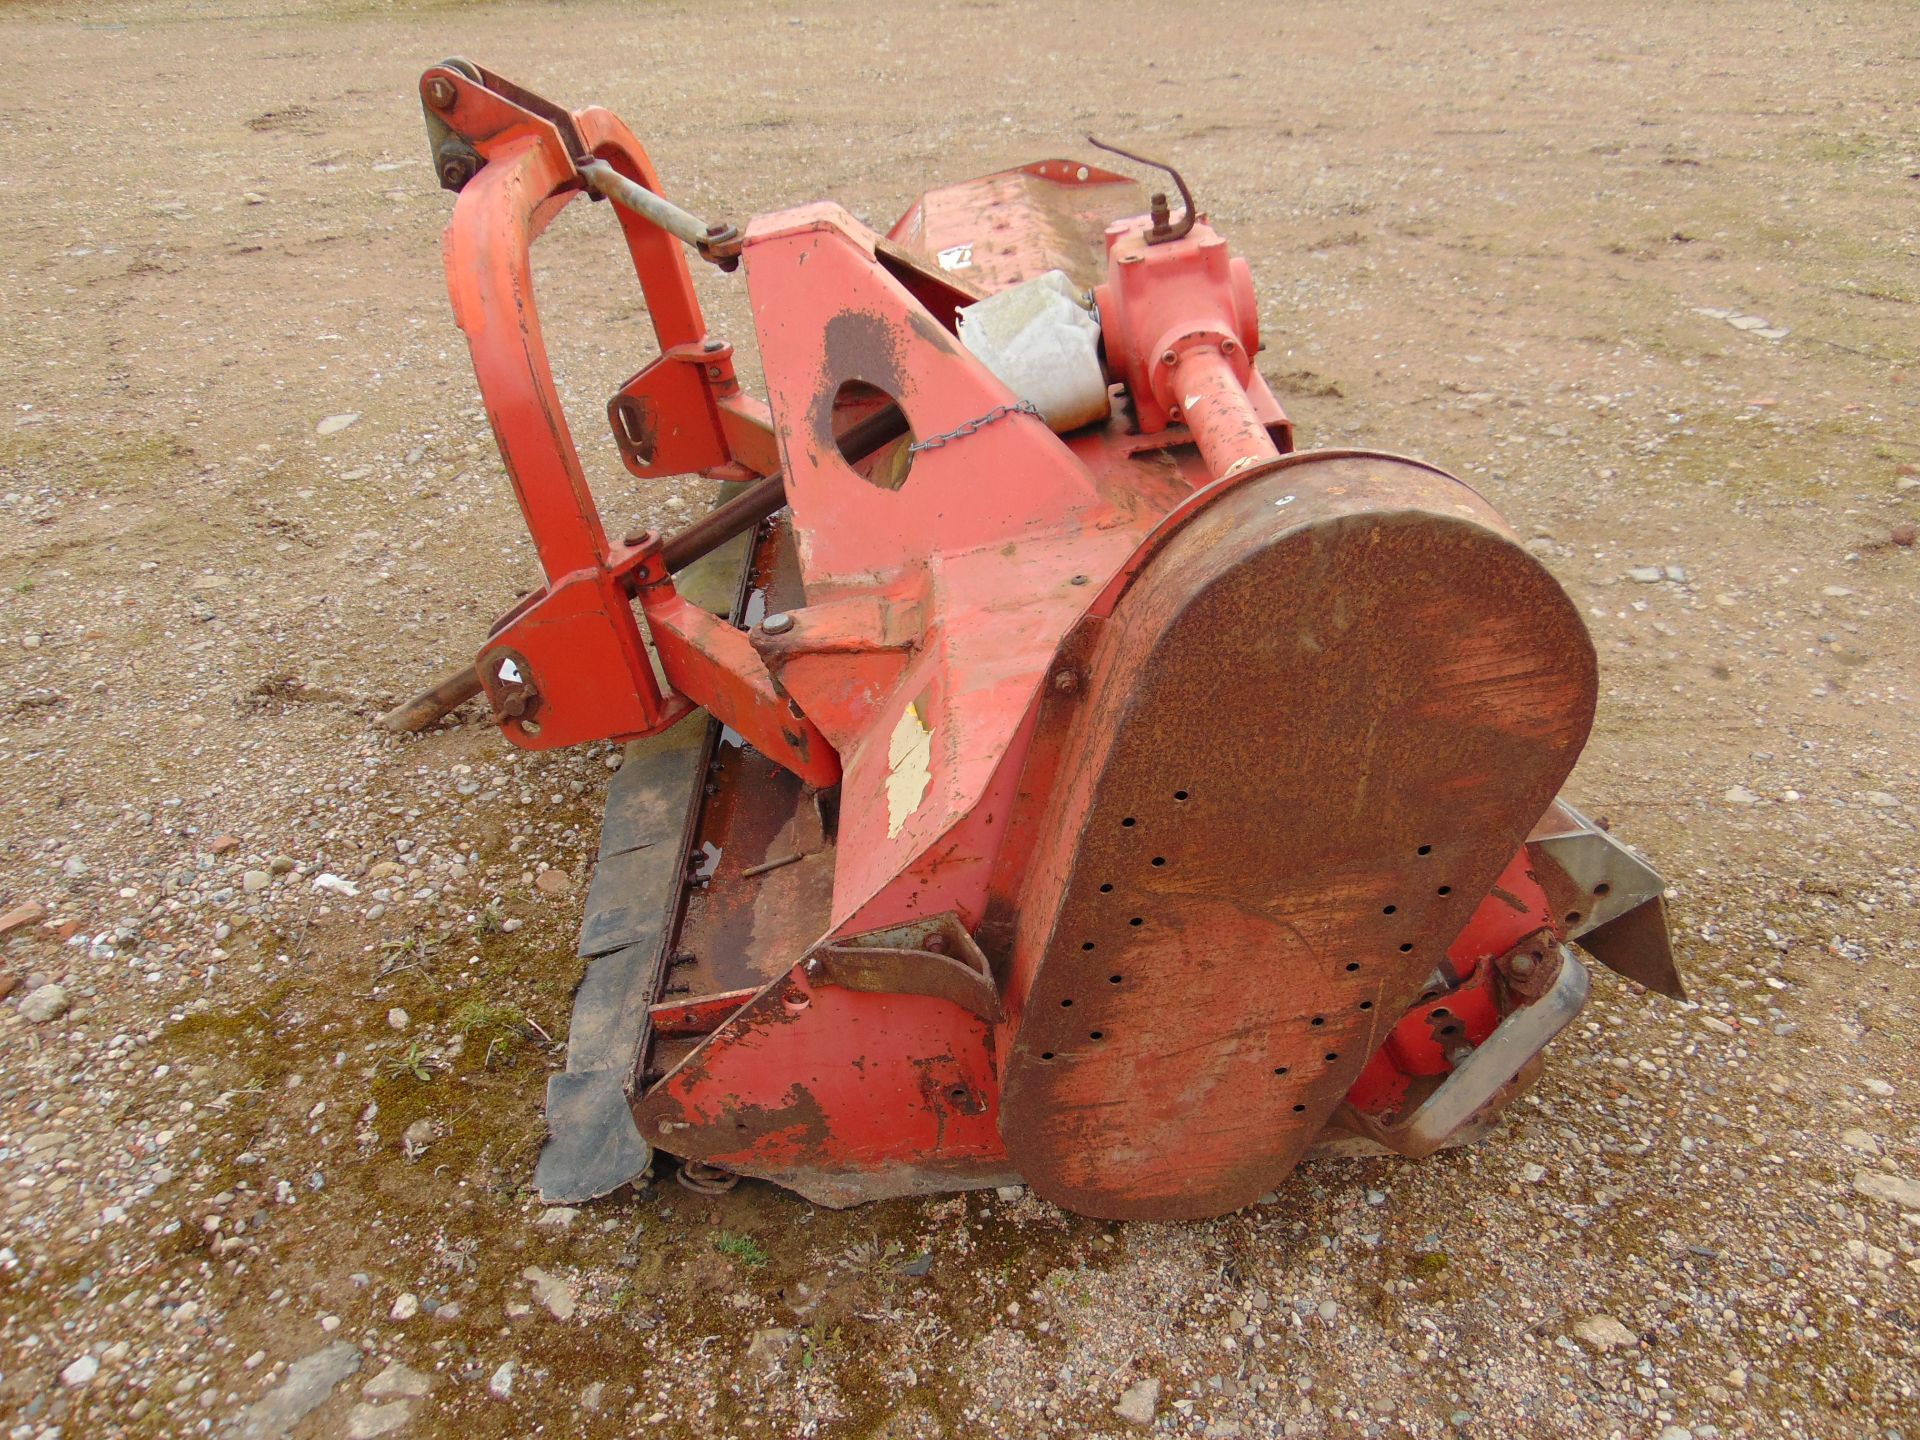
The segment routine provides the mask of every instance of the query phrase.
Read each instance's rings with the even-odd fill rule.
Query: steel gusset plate
[[[1666,883],[1650,866],[1564,801],[1556,801],[1526,840],[1534,863],[1535,875],[1566,928],[1567,935],[1607,968],[1661,995],[1683,1002],[1687,997],[1672,954],[1664,897]]]

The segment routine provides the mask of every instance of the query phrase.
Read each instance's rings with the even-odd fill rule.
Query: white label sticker
[[[936,258],[942,269],[949,271],[972,267],[973,241],[962,244],[943,249],[938,252]]]
[[[890,738],[886,787],[889,838],[896,837],[923,800],[931,781],[931,733],[916,704],[910,703],[904,710]]]

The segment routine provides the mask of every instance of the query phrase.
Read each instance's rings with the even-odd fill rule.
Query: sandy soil
[[[0,945],[0,1421],[9,1437],[271,1433],[307,1399],[297,1435],[1122,1435],[1145,1423],[1182,1436],[1920,1436],[1920,874],[1916,555],[1892,536],[1919,517],[1920,11],[1894,3],[1267,5],[1243,15],[1171,5],[276,5],[228,2],[8,6],[0,227],[0,907],[46,906]],[[1490,1142],[1422,1164],[1318,1164],[1254,1210],[1202,1226],[1107,1226],[992,1193],[832,1214],[756,1185],[710,1200],[665,1183],[544,1223],[528,1189],[543,1087],[579,969],[571,954],[609,752],[520,757],[477,717],[406,742],[370,729],[381,706],[461,655],[536,572],[444,304],[437,239],[449,206],[429,171],[414,86],[424,63],[463,52],[559,100],[610,104],[646,139],[673,192],[698,211],[735,218],[826,195],[884,226],[926,185],[1081,147],[1086,129],[1176,157],[1257,277],[1271,376],[1307,442],[1416,452],[1479,485],[1570,588],[1601,649],[1606,697],[1572,793],[1663,866],[1694,1005],[1672,1006],[1607,977],[1538,1091]],[[592,416],[652,341],[601,211],[575,207],[540,253],[549,332],[609,524],[673,524],[705,501],[701,483],[630,483]],[[750,340],[738,281],[702,277],[717,327]],[[69,1008],[37,1022],[27,997],[55,982]]]

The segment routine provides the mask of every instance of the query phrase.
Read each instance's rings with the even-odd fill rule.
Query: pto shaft
[[[1204,457],[1209,472],[1217,479],[1237,474],[1250,466],[1277,459],[1280,454],[1265,426],[1260,422],[1231,361],[1215,346],[1203,345],[1182,351],[1164,373],[1170,396]]]

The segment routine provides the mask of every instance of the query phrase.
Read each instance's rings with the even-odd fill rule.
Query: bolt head
[[[766,617],[761,624],[762,631],[767,634],[778,635],[786,633],[792,629],[794,622],[793,616],[787,612],[777,612]]]
[[[1526,976],[1534,970],[1534,962],[1531,955],[1523,953],[1512,957],[1509,963],[1509,969],[1515,976]]]
[[[1074,670],[1068,667],[1063,667],[1053,672],[1051,679],[1052,688],[1059,694],[1072,694],[1078,687],[1079,680]]]
[[[452,108],[457,98],[457,90],[451,81],[443,76],[434,76],[427,81],[425,92],[428,102],[434,109],[443,111]]]
[[[706,353],[718,353],[726,348],[726,342],[716,338],[709,338],[703,343],[703,348]]]
[[[1161,358],[1162,363],[1169,366],[1176,364],[1178,360],[1178,355],[1174,350],[1168,349],[1162,353]]]

